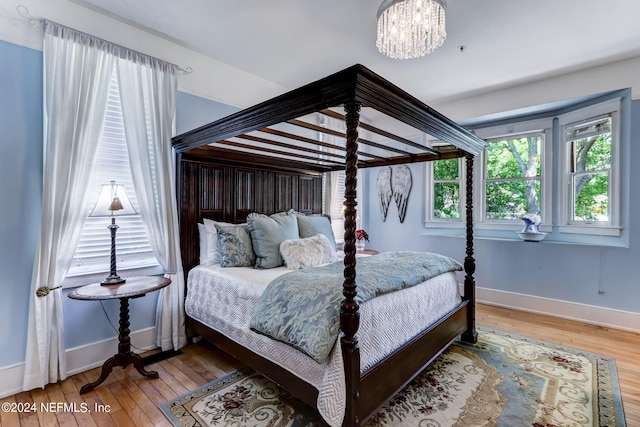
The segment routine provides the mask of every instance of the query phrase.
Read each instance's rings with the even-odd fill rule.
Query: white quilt
[[[325,362],[321,364],[290,346],[249,330],[249,321],[262,292],[272,279],[291,270],[282,267],[273,269],[261,270],[246,267],[224,268],[217,266],[198,266],[190,271],[185,309],[188,315],[286,369],[318,389],[318,411],[330,426],[340,426],[344,417],[345,405],[345,384],[342,355],[338,343]],[[453,309],[461,300],[455,273],[447,273],[429,280],[419,285],[375,298],[362,304],[360,308],[360,327],[358,334],[361,356],[361,371],[365,371],[415,335]]]

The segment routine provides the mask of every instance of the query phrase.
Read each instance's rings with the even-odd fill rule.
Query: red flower
[[[359,229],[361,230],[356,230],[356,236],[357,240],[366,240],[367,242],[369,241],[369,237],[367,233],[364,229]]]

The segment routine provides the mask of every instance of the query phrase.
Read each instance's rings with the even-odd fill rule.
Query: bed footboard
[[[400,391],[426,367],[431,363],[462,333],[467,330],[467,318],[469,306],[464,300],[460,305],[450,312],[442,319],[420,334],[360,376],[356,381],[358,387],[348,400],[346,414],[354,414],[349,417],[345,416],[343,427],[353,427],[362,424],[390,399]],[[345,372],[348,365],[345,358]]]

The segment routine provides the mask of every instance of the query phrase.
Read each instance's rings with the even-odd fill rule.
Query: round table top
[[[102,285],[98,282],[81,287],[68,294],[68,298],[83,300],[102,300],[120,298],[130,298],[145,295],[146,293],[158,290],[167,286],[171,283],[170,279],[159,276],[134,276],[132,277],[126,277],[126,282],[121,284],[111,285]]]

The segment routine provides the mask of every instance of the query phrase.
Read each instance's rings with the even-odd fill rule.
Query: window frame
[[[560,233],[606,236],[618,237],[622,235],[621,216],[622,183],[620,154],[621,150],[621,119],[622,98],[618,97],[606,101],[569,112],[558,116],[559,142],[559,160],[558,201],[558,229]],[[611,115],[611,158],[609,192],[609,221],[605,222],[599,221],[579,223],[581,222],[572,221],[573,201],[570,176],[571,172],[571,145],[566,135],[566,127],[607,115]]]
[[[487,141],[498,141],[522,135],[542,134],[544,139],[541,145],[541,155],[542,163],[540,175],[540,186],[541,196],[540,201],[542,208],[539,214],[542,220],[540,230],[545,231],[552,231],[553,204],[553,119],[545,118],[502,125],[480,128],[475,130],[476,135]],[[501,220],[491,219],[486,219],[486,190],[487,184],[486,157],[485,150],[476,157],[474,167],[474,182],[479,183],[479,189],[474,194],[474,226],[479,229],[511,230],[516,231],[522,229],[522,221],[518,219]]]
[[[425,185],[426,193],[425,197],[426,203],[426,218],[424,222],[425,228],[461,228],[465,227],[466,206],[466,162],[464,157],[457,158],[458,164],[458,178],[460,199],[459,202],[459,210],[460,214],[458,218],[439,218],[434,216],[435,202],[434,196],[435,196],[434,186],[437,181],[434,176],[434,162],[426,162]],[[433,146],[442,142],[434,139],[428,142],[428,146]],[[453,180],[446,180],[452,183]]]

